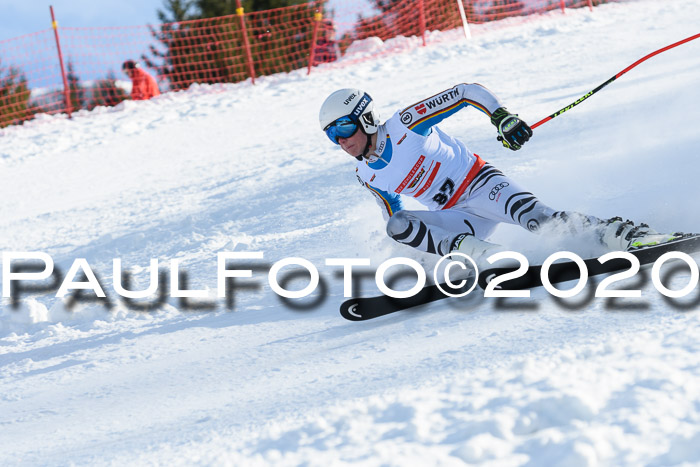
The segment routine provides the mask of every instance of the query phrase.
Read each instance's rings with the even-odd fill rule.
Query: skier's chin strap
[[[364,149],[361,155],[360,156],[356,156],[357,161],[361,161],[366,158],[367,158],[368,153],[371,146],[371,135],[368,135],[361,127],[361,131],[367,136],[367,141]]]

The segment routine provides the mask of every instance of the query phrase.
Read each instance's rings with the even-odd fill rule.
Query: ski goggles
[[[348,138],[353,136],[357,131],[359,127],[356,121],[352,120],[350,116],[345,116],[340,118],[339,118],[327,126],[324,130],[325,133],[334,144],[339,144],[338,138]]]

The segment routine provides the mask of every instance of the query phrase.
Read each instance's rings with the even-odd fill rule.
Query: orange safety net
[[[64,65],[64,74],[59,63],[54,30],[50,29],[0,42],[0,128],[22,122],[42,113],[68,113],[100,106],[113,106],[131,97],[132,81],[121,69],[124,61],[131,60],[155,79],[160,92],[184,90],[194,83],[232,83],[276,73],[310,68],[324,63],[345,66],[382,55],[435,42],[429,31],[461,30],[463,23],[457,0],[318,0],[285,8],[245,13],[240,10],[234,15],[151,26],[115,27],[57,28]],[[609,0],[461,0],[467,20],[472,24],[490,23],[508,17],[526,18],[531,15],[561,8],[595,6]]]

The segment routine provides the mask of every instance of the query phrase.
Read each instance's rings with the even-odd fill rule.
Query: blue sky
[[[51,24],[49,5],[53,5],[59,26],[68,27],[92,27],[141,25],[149,23],[154,24],[158,22],[155,10],[162,8],[163,0],[127,0],[111,1],[89,0],[0,0],[0,40],[8,39],[22,35],[50,28]]]

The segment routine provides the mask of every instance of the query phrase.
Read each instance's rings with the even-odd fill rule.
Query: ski
[[[435,285],[426,285],[417,295],[406,298],[393,298],[385,295],[347,299],[340,307],[340,314],[345,318],[352,321],[364,321],[440,300],[448,297]],[[639,259],[641,265],[652,263],[664,254],[671,251],[677,251],[691,254],[700,251],[700,234],[678,234],[676,239],[660,244],[638,247],[628,251]],[[500,283],[498,289],[519,290],[533,288],[542,286],[540,273],[542,265],[532,265],[522,276]],[[592,276],[616,272],[629,268],[629,261],[622,259],[614,259],[601,264],[596,257],[583,260],[588,270],[588,275]],[[550,267],[549,277],[552,284],[579,279],[580,273],[577,263],[568,261],[555,263]],[[517,270],[516,267],[488,268],[481,272],[478,279],[479,286],[483,289],[496,277]],[[456,294],[472,285],[469,280],[461,289],[453,290]],[[439,285],[445,289],[450,289],[444,282]]]
[[[340,307],[340,314],[345,318],[352,321],[362,321],[375,318],[414,307],[440,300],[448,297],[434,284],[426,286],[414,296],[406,298],[395,298],[385,295],[381,295],[370,297],[352,298],[342,303]],[[444,289],[457,294],[468,289],[473,283],[474,278],[472,276],[463,287],[456,289],[451,288],[445,282],[439,285]]]
[[[667,252],[676,251],[686,253],[694,253],[700,251],[700,234],[675,234],[678,236],[672,240],[662,243],[634,248],[627,251],[639,259],[641,265],[651,264]],[[524,274],[498,284],[496,288],[502,290],[523,290],[542,286],[541,273],[541,265],[534,265],[529,267]],[[552,284],[579,279],[581,273],[577,264],[572,261],[565,261],[552,264],[549,269],[549,279]],[[593,276],[617,272],[628,269],[630,265],[629,261],[622,259],[613,259],[604,263],[600,263],[597,258],[584,259],[588,272],[588,276]],[[483,290],[496,277],[515,271],[518,267],[496,267],[483,270],[479,276],[479,285]]]

